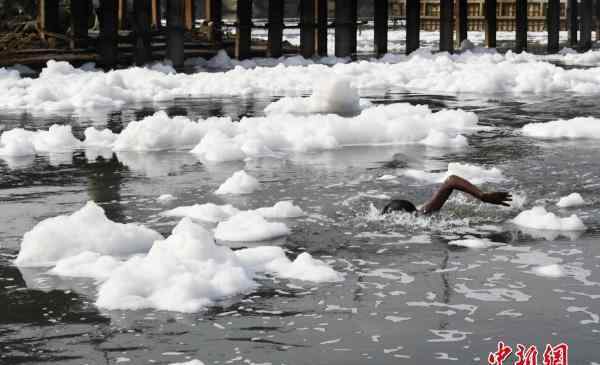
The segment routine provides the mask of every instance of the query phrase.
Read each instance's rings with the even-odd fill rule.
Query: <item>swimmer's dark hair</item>
[[[395,211],[399,211],[411,213],[416,211],[417,210],[414,204],[409,201],[405,200],[394,199],[389,202],[382,210],[382,214],[387,214]]]

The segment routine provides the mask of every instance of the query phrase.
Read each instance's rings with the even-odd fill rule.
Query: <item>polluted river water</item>
[[[344,363],[486,363],[500,340],[515,350],[517,344],[536,345],[541,357],[546,345],[568,344],[571,363],[596,365],[600,360],[594,351],[600,334],[599,174],[597,83],[596,53],[557,55],[560,65],[535,55],[493,56],[483,53],[453,57],[424,55],[421,60],[405,59],[331,66],[323,65],[244,65],[227,72],[172,74],[165,65],[108,74],[90,68],[82,70],[56,63],[31,80],[5,70],[0,83],[8,92],[0,98],[3,139],[0,145],[0,363],[123,363],[285,364]],[[423,204],[450,173],[462,176],[487,190],[512,191],[512,207],[489,206],[456,192],[440,213],[425,217],[400,213],[382,216],[377,211],[392,197]],[[69,79],[81,89],[60,84]],[[282,87],[271,91],[276,77]],[[211,61],[222,67],[224,59]],[[464,79],[470,69],[473,80]]]

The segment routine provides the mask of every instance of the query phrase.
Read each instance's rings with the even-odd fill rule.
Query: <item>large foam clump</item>
[[[185,217],[174,229],[170,237],[163,241],[156,242],[146,256],[134,256],[112,272],[110,276],[99,288],[96,304],[101,307],[111,309],[129,309],[152,308],[171,311],[194,312],[213,304],[217,300],[253,290],[260,285],[254,279],[257,272],[269,272],[278,276],[317,281],[341,281],[341,275],[322,262],[314,259],[307,254],[299,257],[293,262],[288,259],[282,249],[277,247],[261,247],[234,251],[224,246],[216,245],[210,233]]]
[[[299,58],[268,61],[269,67],[263,67],[254,61],[235,62],[223,53],[204,63],[207,67],[234,68],[225,72],[199,72],[194,74],[174,73],[172,67],[130,68],[105,72],[94,70],[77,69],[65,62],[49,61],[37,78],[21,77],[18,72],[0,69],[0,89],[4,91],[0,96],[0,108],[27,108],[31,110],[57,110],[61,109],[85,111],[103,108],[121,108],[124,104],[145,101],[171,100],[180,97],[196,97],[216,95],[252,95],[261,94],[290,96],[311,92],[324,80],[335,78],[351,78],[355,87],[362,89],[387,89],[392,87],[400,91],[427,93],[464,93],[489,94],[506,93],[521,94],[525,93],[536,94],[567,93],[596,94],[600,92],[600,85],[594,81],[600,78],[600,69],[595,67],[583,69],[566,69],[545,60],[540,55],[466,51],[457,55],[445,53],[433,54],[427,51],[419,51],[407,57],[387,57],[381,60],[364,61],[345,64],[338,63],[330,67]],[[557,55],[553,61],[560,61],[567,56]]]
[[[572,193],[567,196],[563,197],[560,198],[556,205],[559,207],[564,208],[583,205],[585,202],[581,195],[578,193]]]
[[[123,256],[147,251],[155,240],[163,239],[159,233],[138,224],[126,224],[116,223],[109,220],[100,206],[90,200],[84,207],[70,215],[63,215],[43,220],[23,236],[20,251],[15,261],[18,266],[47,266],[54,265],[58,260],[78,255],[86,251],[115,256]]]
[[[236,172],[222,184],[220,186],[215,192],[215,194],[223,195],[228,194],[236,195],[245,194],[249,194],[255,191],[260,187],[260,183],[257,179],[252,176],[248,174],[243,170],[241,170]]]
[[[19,156],[34,155],[37,153],[57,153],[70,152],[75,149],[83,147],[81,141],[74,137],[70,125],[60,125],[54,124],[47,130],[29,131],[21,128],[17,128],[4,132],[0,136],[0,155],[5,156]]]
[[[589,117],[577,117],[569,120],[560,120],[543,123],[534,123],[526,124],[522,129],[522,133],[527,136],[548,139],[559,139],[563,138],[568,139],[600,139],[600,119]]]
[[[288,235],[292,232],[284,223],[278,222],[267,222],[264,217],[258,213],[253,211],[245,211],[237,214],[225,221],[219,223],[215,230],[215,238],[225,241],[240,242],[248,242],[265,241]]]
[[[266,218],[295,218],[300,217],[305,215],[304,211],[299,207],[294,205],[292,201],[281,201],[270,207],[265,207],[256,209],[255,212]]]
[[[479,184],[487,182],[500,182],[506,179],[500,169],[496,167],[487,168],[475,165],[452,162],[448,164],[447,171],[445,172],[429,172],[421,170],[411,169],[406,169],[400,172],[402,175],[430,183],[441,183],[447,178],[452,175],[456,175],[468,180],[475,184]]]
[[[265,109],[265,114],[300,114],[323,113],[334,113],[344,115],[358,114],[361,110],[371,105],[368,101],[360,99],[357,88],[351,85],[349,78],[332,78],[318,81],[310,97],[305,98],[293,97],[285,97],[268,105]]]
[[[562,218],[557,216],[553,213],[547,211],[543,206],[538,206],[529,210],[523,211],[513,219],[510,221],[518,225],[529,228],[543,230],[572,231],[584,231],[586,228],[582,221],[574,214],[569,217]]]

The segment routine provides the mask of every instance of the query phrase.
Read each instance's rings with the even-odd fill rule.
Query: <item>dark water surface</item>
[[[375,363],[380,364],[485,363],[498,342],[536,344],[541,354],[546,344],[569,343],[571,364],[593,364],[600,361],[596,351],[600,338],[600,198],[600,152],[595,141],[540,141],[521,136],[516,129],[526,123],[600,114],[597,97],[525,97],[431,96],[389,92],[367,96],[377,103],[406,102],[430,105],[434,109],[459,107],[477,112],[481,123],[494,128],[469,136],[469,148],[454,151],[416,146],[358,147],[308,154],[293,154],[283,159],[262,159],[244,163],[203,164],[188,152],[122,153],[89,162],[84,152],[0,160],[0,364],[55,363],[63,364],[166,363],[199,359],[208,364],[338,364]],[[278,279],[264,279],[256,292],[223,301],[202,313],[187,314],[149,310],[129,311],[103,311],[94,306],[97,285],[90,279],[72,279],[48,275],[41,269],[19,269],[10,263],[18,253],[21,237],[42,219],[79,210],[88,199],[98,202],[113,221],[142,223],[167,236],[177,220],[159,215],[161,211],[182,205],[211,202],[252,209],[286,199],[292,199],[310,215],[287,222],[294,232],[281,243],[291,257],[306,250],[346,275],[343,283],[319,284]],[[390,182],[375,179],[404,167],[443,171],[449,161],[499,167],[508,179],[505,183],[486,187],[509,189],[525,200],[521,207],[502,209],[481,205],[457,194],[439,216],[408,219],[399,215],[382,219],[370,214],[370,204],[379,207],[386,201],[380,195],[401,196],[420,203],[427,199],[436,186],[405,178]],[[87,115],[33,115],[20,111],[3,111],[0,121],[3,131],[15,127],[44,128],[54,123],[71,124],[80,139],[86,126],[101,125],[118,132],[128,123],[158,110],[191,117],[260,115],[270,99],[227,98],[179,100],[163,104],[137,105],[125,110]],[[522,230],[506,222],[525,209],[541,204],[563,216],[576,213],[589,229],[581,234]],[[232,173],[243,168],[263,182],[264,188],[250,196],[222,197],[212,193]],[[506,245],[484,249],[470,249],[448,246],[447,241],[471,236],[488,238]],[[558,262],[569,270],[563,278],[542,277],[531,273],[532,266]],[[562,211],[554,206],[558,198],[577,191],[585,198],[585,206]],[[178,199],[165,205],[155,201],[160,194],[171,193]]]

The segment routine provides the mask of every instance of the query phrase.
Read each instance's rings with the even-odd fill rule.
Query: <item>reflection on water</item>
[[[517,128],[528,122],[598,114],[595,98],[556,96],[520,100],[504,96],[431,96],[372,91],[374,103],[409,102],[429,105],[434,110],[455,106],[476,111],[482,124],[493,127],[469,137],[469,148],[453,150],[406,145],[360,147],[217,164],[205,163],[189,152],[115,153],[100,150],[21,158],[0,158],[0,352],[1,363],[114,363],[120,361],[169,363],[197,358],[208,363],[406,363],[431,363],[433,358],[455,357],[462,363],[480,363],[501,339],[508,343],[556,343],[565,340],[578,350],[569,355],[574,363],[589,363],[600,327],[593,319],[598,310],[598,215],[600,208],[597,161],[600,156],[594,142],[541,142],[521,136]],[[11,264],[23,234],[44,218],[74,212],[88,200],[98,201],[112,221],[145,223],[166,236],[177,221],[159,213],[176,206],[210,202],[251,209],[290,199],[308,213],[306,217],[286,222],[294,233],[277,241],[292,257],[306,250],[345,274],[344,283],[318,284],[264,277],[258,290],[221,301],[204,312],[189,314],[154,311],[102,311],[94,306],[97,285],[93,280],[58,277],[47,274],[47,269],[18,269]],[[398,175],[405,167],[433,172],[445,170],[449,161],[499,167],[508,179],[500,185],[484,185],[518,192],[528,198],[522,208],[498,209],[456,195],[441,214],[428,217],[401,215],[382,217],[373,213],[390,197],[401,196],[419,203],[427,200],[437,186],[401,176],[391,180],[377,179],[384,175]],[[70,123],[79,139],[87,125],[102,125],[119,133],[128,122],[161,110],[190,117],[229,116],[236,120],[246,115],[260,115],[269,98],[209,98],[147,104],[90,115],[34,115],[15,111],[0,116],[2,128],[43,128],[53,123]],[[579,233],[528,230],[508,223],[519,211],[540,204],[562,216],[576,213],[590,229]],[[262,189],[248,196],[218,196],[213,193],[225,179],[242,167],[261,181]],[[480,250],[446,245],[448,241],[474,237],[488,238],[500,246]],[[576,190],[585,197],[586,205],[562,212],[553,207],[558,198]],[[531,274],[550,262],[561,266],[566,275],[558,279]],[[171,203],[158,203],[155,198],[168,192],[176,197]]]

